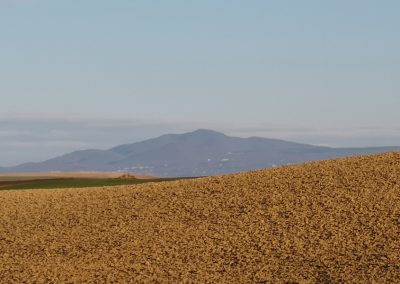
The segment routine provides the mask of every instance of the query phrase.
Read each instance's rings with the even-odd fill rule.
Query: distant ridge
[[[108,150],[99,150],[93,149],[74,152],[39,163],[27,163],[14,167],[0,168],[0,173],[25,172],[72,171],[119,171],[164,177],[193,176],[205,176],[239,172],[255,169],[319,160],[356,155],[400,151],[400,147],[347,148],[336,148],[316,146],[273,139],[256,137],[246,138],[231,137],[212,130],[200,129],[193,132],[181,134],[169,134],[135,143],[117,146]]]

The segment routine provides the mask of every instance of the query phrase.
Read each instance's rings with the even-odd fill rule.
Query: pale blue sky
[[[40,160],[62,152],[85,147],[107,147],[114,143],[125,143],[172,131],[179,132],[201,127],[211,128],[242,136],[256,135],[286,139],[310,143],[343,146],[400,145],[399,105],[400,99],[400,0],[342,0],[216,1],[143,1],[125,0],[115,1],[93,0],[78,1],[22,0],[0,0],[0,144],[0,165],[20,163],[22,159]],[[46,133],[65,133],[58,138],[59,148],[44,146],[26,133],[36,128],[45,129]],[[95,131],[81,126],[94,121],[108,124],[107,128],[97,128],[91,139],[84,139],[82,130]],[[125,127],[112,139],[99,141],[113,124],[117,130],[122,123]],[[31,146],[25,148],[14,146],[24,141]],[[74,127],[68,120],[75,117]]]

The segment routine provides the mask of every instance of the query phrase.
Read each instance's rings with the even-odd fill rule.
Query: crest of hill
[[[225,176],[132,186],[93,189],[17,191],[0,192],[0,271],[4,282],[41,282],[47,279],[57,282],[116,282],[133,279],[137,282],[198,283],[399,283],[400,276],[400,153],[389,153],[379,155],[348,158],[283,167]]]

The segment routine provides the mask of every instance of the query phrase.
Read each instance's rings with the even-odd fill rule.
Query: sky
[[[230,0],[176,1],[121,0],[117,1],[94,0],[76,1],[24,0],[0,0],[0,166],[7,166],[29,161],[41,161],[70,151],[89,148],[105,149],[123,143],[129,143],[172,132],[180,133],[201,128],[208,128],[243,137],[256,136],[277,138],[319,145],[344,146],[377,146],[400,145],[400,16],[400,2],[396,0],[342,0],[328,1],[312,0],[246,1]]]

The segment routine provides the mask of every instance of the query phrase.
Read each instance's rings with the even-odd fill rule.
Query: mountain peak
[[[295,163],[362,154],[368,154],[399,150],[399,148],[375,148],[363,149],[359,148],[345,149],[325,148],[273,139],[257,138],[244,138],[230,137],[216,131],[205,129],[199,129],[192,132],[181,134],[169,134],[139,142],[118,146],[108,150],[90,150],[75,152],[40,163],[31,163],[9,168],[0,168],[0,172],[32,172],[55,171],[116,171],[133,172],[139,174],[165,177],[217,175]]]
[[[185,135],[199,135],[216,136],[227,136],[224,134],[213,130],[205,129],[200,129],[184,134]]]

